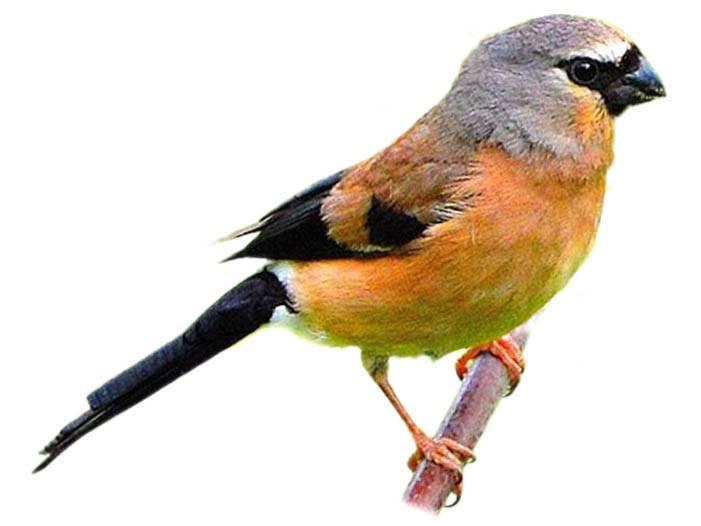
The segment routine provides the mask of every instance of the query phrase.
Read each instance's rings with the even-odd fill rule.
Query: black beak
[[[628,106],[640,104],[666,95],[665,89],[659,77],[645,57],[641,56],[636,69],[622,76],[601,90],[609,112],[615,116],[620,115]]]

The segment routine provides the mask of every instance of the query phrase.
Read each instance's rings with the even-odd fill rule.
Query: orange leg
[[[515,389],[525,368],[525,360],[521,354],[521,350],[517,343],[508,335],[491,342],[471,348],[460,357],[455,364],[456,372],[461,380],[466,376],[469,368],[469,363],[473,360],[480,354],[484,352],[488,352],[500,359],[508,371],[510,376],[511,383],[509,394]]]
[[[435,463],[451,471],[455,478],[455,492],[459,497],[460,491],[461,473],[462,467],[465,462],[473,460],[474,456],[469,448],[450,438],[432,438],[420,429],[402,405],[388,380],[386,359],[374,359],[371,363],[366,363],[366,367],[374,380],[383,392],[407,426],[417,446],[417,450],[409,460],[409,467],[414,471],[422,458]]]

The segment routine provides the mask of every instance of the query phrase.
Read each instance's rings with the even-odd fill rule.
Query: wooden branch
[[[488,353],[483,353],[476,358],[470,368],[451,407],[440,426],[436,437],[449,437],[473,449],[483,432],[489,419],[509,386],[509,376],[507,370],[499,359]],[[424,460],[419,465],[404,494],[404,499],[407,504],[438,514],[452,491],[454,482],[453,475],[447,470],[433,463]],[[528,337],[528,328],[520,327],[512,332],[511,335],[523,351]]]

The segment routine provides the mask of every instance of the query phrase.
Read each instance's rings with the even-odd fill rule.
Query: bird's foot
[[[519,345],[515,342],[513,338],[507,335],[491,342],[471,348],[458,359],[455,365],[457,375],[462,380],[466,376],[469,369],[469,363],[473,360],[480,354],[484,352],[488,352],[499,358],[506,368],[510,376],[510,385],[509,390],[506,395],[511,394],[519,383],[521,375],[525,369],[526,363]]]
[[[414,436],[417,445],[417,449],[408,461],[408,465],[411,470],[415,471],[422,460],[426,460],[434,463],[450,471],[454,479],[453,493],[455,494],[455,501],[449,506],[454,506],[460,499],[462,488],[462,467],[466,462],[470,463],[474,461],[475,457],[471,449],[450,438],[445,437],[439,438],[431,438],[423,433]]]

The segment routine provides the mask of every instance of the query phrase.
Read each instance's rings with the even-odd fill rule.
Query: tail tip
[[[39,453],[42,454],[46,454],[51,455],[44,459],[32,470],[32,474],[34,474],[38,473],[44,469],[54,460],[55,456],[48,454],[43,451]]]

